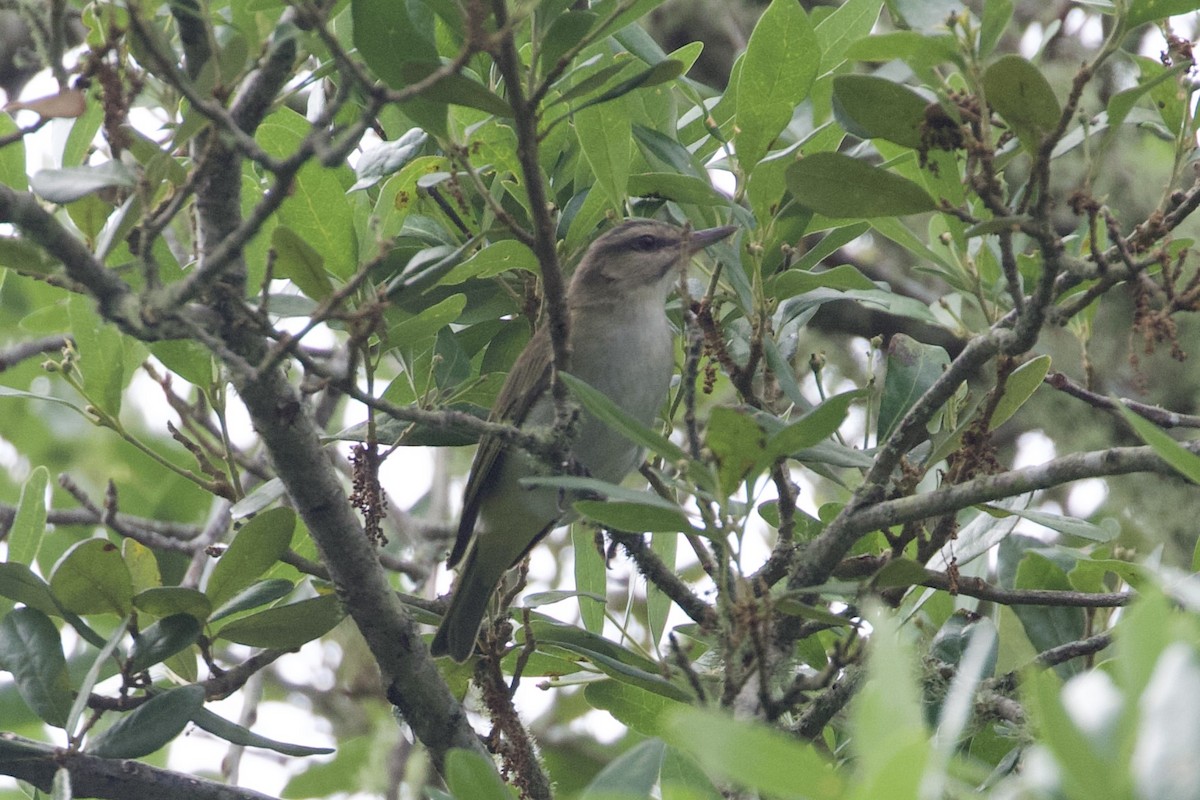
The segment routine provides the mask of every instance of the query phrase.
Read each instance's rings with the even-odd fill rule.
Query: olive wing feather
[[[515,362],[498,395],[489,417],[489,421],[521,425],[534,403],[549,387],[552,362],[552,349],[548,328],[544,326],[537,331]],[[474,458],[464,494],[463,508],[454,547],[447,561],[448,566],[452,568],[461,560],[470,545],[486,487],[492,475],[502,467],[508,450],[501,438],[486,434],[481,439]]]

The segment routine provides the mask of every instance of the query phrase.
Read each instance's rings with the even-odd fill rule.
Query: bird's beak
[[[691,232],[686,241],[686,246],[689,254],[695,253],[729,236],[737,230],[737,226],[720,226]]]

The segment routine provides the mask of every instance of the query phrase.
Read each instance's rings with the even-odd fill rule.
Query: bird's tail
[[[431,652],[435,657],[448,655],[458,663],[464,662],[471,656],[489,601],[504,573],[494,574],[495,568],[488,569],[487,559],[478,559],[478,548],[473,548],[467,558],[447,611],[432,641]]]

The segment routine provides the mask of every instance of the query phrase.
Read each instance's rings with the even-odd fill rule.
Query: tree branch
[[[144,800],[149,797],[170,798],[174,800],[274,800],[270,796],[250,790],[150,766],[134,760],[101,758],[77,752],[51,748],[13,734],[3,733],[0,737],[0,749],[19,749],[29,751],[18,758],[0,758],[0,773],[28,782],[45,792],[50,792],[55,773],[61,768],[70,771],[74,797],[101,798],[108,800]]]

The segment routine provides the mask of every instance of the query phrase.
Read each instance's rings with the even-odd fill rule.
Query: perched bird
[[[665,300],[677,281],[680,262],[734,232],[731,226],[694,231],[651,219],[631,219],[603,234],[589,247],[571,279],[566,298],[570,321],[571,373],[599,391],[643,424],[650,425],[665,400],[674,368],[673,330],[665,313]],[[465,558],[450,606],[432,642],[432,653],[464,662],[472,652],[489,601],[505,573],[555,526],[568,520],[570,512],[557,489],[522,487],[520,479],[546,472],[531,455],[485,436],[478,448],[467,483],[457,539],[447,563],[452,568]],[[524,428],[552,426],[556,413],[550,393],[552,347],[548,326],[538,329],[515,363],[499,393],[490,418]],[[619,483],[642,459],[640,448],[584,411],[570,447],[570,456],[594,478]]]

